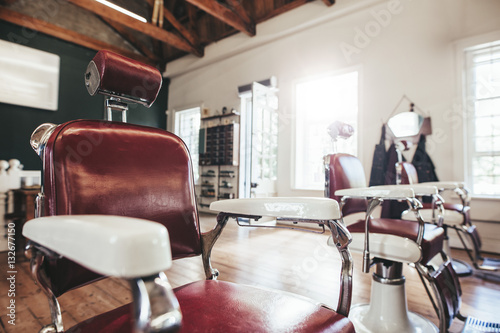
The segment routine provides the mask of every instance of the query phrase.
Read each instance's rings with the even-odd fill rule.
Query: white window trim
[[[177,107],[165,111],[167,120],[166,129],[168,131],[175,134],[175,120],[176,112],[188,110],[189,109],[200,108],[200,116],[203,117],[203,111],[205,107],[203,103],[193,103],[195,104],[190,104],[185,106]],[[195,184],[197,185],[199,181],[199,177],[195,174]],[[193,165],[193,171],[197,170],[196,169]]]
[[[466,116],[466,103],[464,91],[466,91],[465,66],[466,65],[465,50],[481,44],[485,44],[500,40],[500,30],[496,30],[491,32],[459,40],[454,43],[455,57],[455,66],[456,80],[455,78],[456,90],[455,105],[457,110],[454,110],[454,112],[460,112],[461,126],[457,126],[457,128],[453,128],[452,132],[454,136],[453,145],[453,180],[463,180],[470,186],[469,172],[468,167],[467,155],[465,151],[468,147],[468,142],[465,141],[467,132],[468,135],[468,124],[464,119]],[[477,194],[472,193],[471,197],[477,199],[499,201],[500,197]],[[458,116],[456,113],[452,116]]]
[[[167,123],[166,126],[166,130],[171,132],[174,133],[175,127],[175,114],[177,111],[181,111],[193,108],[199,107],[202,112],[203,113],[203,109],[206,108],[203,102],[198,102],[200,103],[195,103],[184,105],[178,106],[168,109],[165,111]],[[203,114],[202,115],[203,118]]]
[[[362,94],[363,90],[363,69],[361,64],[353,66],[312,75],[295,79],[291,81],[291,98],[292,112],[291,116],[292,120],[291,125],[291,131],[290,135],[291,139],[290,167],[290,190],[298,195],[303,195],[324,196],[324,190],[305,189],[297,188],[295,181],[295,175],[296,167],[295,163],[296,159],[296,138],[295,134],[297,129],[297,113],[295,97],[297,84],[302,82],[319,79],[329,76],[336,76],[356,71],[358,72],[358,112],[357,119],[358,129],[356,134],[357,136],[357,156],[362,160],[363,152],[363,133],[362,129],[364,125],[362,114],[363,112],[363,98]]]

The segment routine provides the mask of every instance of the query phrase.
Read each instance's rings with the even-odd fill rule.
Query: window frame
[[[460,41],[456,45],[456,50],[458,59],[457,63],[459,74],[459,87],[458,91],[459,97],[462,102],[461,114],[462,126],[462,140],[456,140],[462,142],[461,148],[455,145],[455,149],[459,149],[460,154],[462,154],[461,163],[464,167],[459,171],[463,178],[471,192],[470,195],[475,198],[487,199],[500,200],[500,193],[494,194],[487,194],[474,192],[473,159],[473,157],[486,154],[483,152],[477,152],[475,148],[475,131],[474,127],[475,123],[475,106],[471,105],[470,97],[473,96],[472,104],[476,102],[475,94],[470,94],[476,87],[471,85],[473,67],[471,65],[472,52],[481,50],[489,46],[500,46],[500,31],[473,37]],[[487,156],[500,156],[500,152],[488,151]]]
[[[189,151],[191,158],[193,166],[193,170],[194,180],[195,184],[198,184],[199,180],[199,129],[201,129],[201,121],[203,109],[203,105],[196,104],[188,106],[177,108],[167,112],[168,117],[170,121],[169,121],[171,125],[169,130],[173,133],[180,137],[185,141],[177,132],[179,125],[176,123],[177,115],[183,112],[189,111],[195,109],[199,110],[200,119],[200,123],[198,131],[198,141],[197,154],[194,154],[190,151]],[[190,148],[186,142],[188,149]],[[197,159],[195,155],[198,155]]]

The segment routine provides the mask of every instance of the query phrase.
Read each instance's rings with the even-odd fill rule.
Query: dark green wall
[[[104,112],[104,97],[100,95],[91,97],[85,88],[83,76],[89,62],[97,52],[92,50],[14,25],[0,21],[0,39],[16,42],[22,45],[60,55],[60,73],[58,111],[51,111],[0,103],[0,159],[18,158],[24,166],[25,170],[41,169],[41,162],[29,145],[29,138],[34,129],[39,125],[46,122],[58,124],[75,119],[102,119]],[[156,101],[150,109],[134,104],[129,107],[128,122],[166,129],[166,111],[168,103],[168,79],[164,79],[162,88]]]

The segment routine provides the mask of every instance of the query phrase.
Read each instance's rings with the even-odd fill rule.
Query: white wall
[[[220,109],[224,106],[240,109],[236,86],[276,76],[278,80],[280,107],[280,121],[278,171],[278,194],[282,196],[310,195],[323,196],[322,191],[300,191],[291,189],[291,176],[293,116],[293,81],[301,78],[354,66],[360,69],[360,144],[359,155],[369,176],[374,146],[380,137],[380,129],[404,94],[410,98],[432,118],[433,135],[428,138],[427,148],[437,167],[437,173],[441,180],[463,179],[463,169],[454,162],[463,160],[460,148],[462,138],[461,131],[451,119],[454,112],[460,109],[457,87],[458,78],[455,49],[458,42],[471,36],[500,31],[500,0],[391,0],[339,0],[329,8],[321,0],[317,0],[258,25],[257,36],[251,38],[241,33],[207,47],[203,58],[188,56],[168,64],[165,75],[171,78],[169,97],[169,109],[203,102],[210,110]],[[480,214],[475,218],[500,221],[499,201],[477,201],[473,204],[481,205]]]

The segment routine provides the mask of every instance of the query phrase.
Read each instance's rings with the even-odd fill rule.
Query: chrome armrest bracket
[[[352,240],[352,238],[348,230],[340,221],[331,220],[326,223],[331,232],[332,238],[340,255],[342,264],[341,266],[340,285],[340,293],[336,312],[347,317],[349,313],[351,305],[352,286],[353,264],[352,257],[348,247]]]
[[[201,235],[202,257],[205,275],[207,280],[216,280],[219,274],[218,270],[213,268],[211,264],[211,252],[213,247],[223,230],[226,225],[228,220],[231,216],[223,213],[219,213],[216,218],[217,222],[216,226],[211,230]]]
[[[421,246],[423,238],[424,233],[424,229],[425,223],[420,213],[420,209],[424,208],[423,207],[419,200],[415,198],[408,198],[407,201],[411,210],[414,212],[416,218],[419,223],[419,225],[416,242],[418,246]]]
[[[37,285],[38,285],[48,298],[52,324],[47,325],[42,328],[41,332],[48,333],[59,333],[64,332],[61,310],[57,299],[49,285],[48,278],[43,268],[43,264],[47,255],[48,256],[57,255],[49,250],[29,242],[26,247],[25,254],[30,259],[30,268],[32,276]]]

